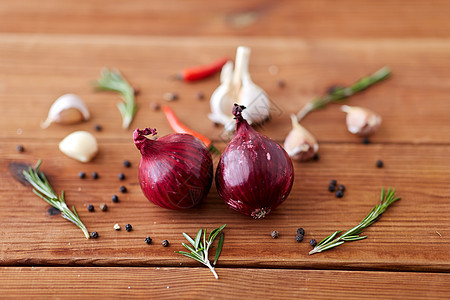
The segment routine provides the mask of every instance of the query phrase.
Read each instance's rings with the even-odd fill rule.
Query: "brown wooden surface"
[[[55,298],[76,296],[135,297],[246,297],[297,298],[305,295],[314,298],[446,298],[450,292],[450,208],[448,204],[450,197],[450,73],[449,4],[445,1],[361,1],[224,1],[209,5],[202,1],[179,2],[139,1],[64,1],[46,0],[33,3],[18,1],[0,1],[0,263],[0,297],[51,296]],[[131,127],[157,127],[161,136],[171,132],[162,113],[151,111],[150,102],[164,103],[163,93],[178,92],[180,99],[169,104],[186,124],[211,138],[220,150],[225,147],[221,128],[213,126],[206,117],[209,111],[209,97],[218,84],[218,75],[200,83],[188,84],[171,80],[171,76],[184,67],[205,63],[225,54],[233,59],[237,45],[246,45],[252,48],[250,67],[253,80],[267,91],[275,108],[272,120],[259,130],[281,143],[290,129],[289,114],[297,112],[301,106],[333,85],[351,83],[385,65],[391,66],[393,74],[388,80],[348,100],[348,104],[371,108],[383,116],[383,124],[367,146],[346,131],[343,114],[335,104],[306,117],[302,123],[319,139],[321,159],[317,162],[295,163],[295,180],[293,190],[287,201],[264,220],[255,221],[230,210],[220,199],[214,186],[202,206],[186,211],[168,211],[150,204],[141,193],[136,174],[140,156],[132,141],[131,130],[121,130],[119,113],[116,108],[117,95],[93,92],[90,82],[98,77],[102,67],[118,67],[140,91],[138,98],[139,110]],[[75,206],[89,231],[99,231],[100,239],[86,240],[79,229],[59,216],[47,213],[49,206],[11,176],[10,165],[14,163],[35,164],[40,157],[45,161],[42,167],[56,191],[65,190],[68,204]],[[310,238],[321,239],[336,230],[348,229],[358,223],[377,202],[382,186],[395,186],[402,200],[392,205],[379,222],[366,230],[368,239],[347,244],[317,255],[308,256]],[[207,269],[173,252],[182,249],[182,231],[193,234],[201,227],[213,228],[227,223],[225,244],[217,270],[221,279],[216,282]],[[45,119],[51,103],[59,96],[68,92],[80,95],[88,105],[93,118],[87,122],[71,126],[53,125],[44,131],[38,124]],[[58,141],[74,130],[91,130],[99,141],[100,153],[90,164],[83,164],[69,159],[58,150]],[[347,187],[344,198],[338,199],[326,190],[330,179],[336,179]],[[99,180],[77,178],[78,171],[99,172]],[[294,241],[297,227],[303,227],[308,231],[302,244]],[[114,223],[133,225],[133,231],[114,231]],[[274,241],[269,235],[274,228],[280,232],[280,238]],[[377,169],[374,162],[380,158],[386,163],[384,169]],[[126,169],[121,165],[124,158],[132,161],[132,168]],[[120,195],[118,188],[124,183],[130,192]],[[196,100],[197,91],[205,92],[206,100]],[[110,205],[107,213],[99,210],[101,202]],[[280,72],[273,76],[269,71],[270,66],[277,66]],[[25,153],[17,153],[16,144],[24,144]],[[116,177],[122,171],[128,177],[121,183]],[[119,194],[120,203],[111,203],[112,194]],[[143,239],[150,235],[155,243],[147,246]],[[97,210],[90,214],[85,207],[93,203]],[[287,83],[283,90],[276,85],[280,78]],[[104,126],[101,132],[92,131],[95,123]],[[170,241],[168,249],[159,245],[164,238]],[[207,289],[218,290],[218,295],[208,294]]]
[[[20,297],[45,298],[49,296],[61,298],[74,298],[74,290],[69,288],[76,288],[78,297],[123,298],[146,298],[183,299],[202,298],[207,294],[214,299],[237,298],[277,299],[284,298],[296,299],[307,297],[315,299],[323,297],[335,299],[398,299],[402,298],[413,299],[422,299],[426,298],[441,299],[448,298],[450,274],[442,274],[407,272],[383,272],[307,270],[239,269],[220,268],[220,281],[213,280],[205,269],[195,268],[109,268],[88,268],[4,267],[0,270],[0,290],[7,292],[7,295],[3,294],[2,299]],[[59,277],[58,284],[55,284],[55,277]]]

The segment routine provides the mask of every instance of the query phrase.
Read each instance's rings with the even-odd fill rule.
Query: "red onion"
[[[268,214],[285,200],[289,194],[293,184],[294,175],[292,163],[288,155],[280,145],[253,129],[242,116],[242,111],[245,107],[235,104],[233,110],[236,121],[236,134],[222,153],[216,173],[215,182],[219,195],[232,209],[257,219],[261,218]]]
[[[175,209],[183,209],[193,207],[197,205],[205,198],[209,191],[212,183],[213,173],[213,165],[211,156],[207,148],[200,140],[193,136],[188,134],[170,134],[156,140],[152,140],[145,137],[147,135],[156,135],[156,129],[147,128],[143,130],[136,129],[133,134],[134,143],[140,151],[142,156],[139,167],[139,178],[141,189],[149,201],[164,208]]]

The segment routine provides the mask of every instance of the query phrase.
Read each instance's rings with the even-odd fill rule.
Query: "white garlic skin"
[[[92,134],[86,131],[76,131],[66,136],[59,144],[59,150],[69,157],[84,163],[91,161],[95,157],[98,152],[98,147],[96,139]]]
[[[247,47],[241,46],[237,48],[235,67],[233,71],[233,63],[229,62],[222,67],[221,78],[221,84],[214,92],[211,97],[210,103],[211,107],[211,114],[207,117],[214,122],[224,125],[226,131],[233,132],[235,123],[233,119],[232,110],[235,103],[245,106],[246,110],[243,112],[243,116],[249,124],[256,123],[260,123],[266,120],[270,115],[270,100],[266,93],[252,81],[248,69],[251,49]]]
[[[74,94],[64,94],[57,99],[52,105],[49,111],[47,119],[41,124],[41,128],[47,128],[51,123],[70,124],[74,124],[89,119],[90,115],[89,111],[87,107],[80,97]]]
[[[382,120],[381,116],[374,112],[368,109],[360,107],[345,105],[341,107],[342,111],[347,112],[346,120],[347,128],[350,133],[356,134],[360,136],[365,137],[369,136],[376,132],[380,125]]]
[[[293,127],[286,138],[284,144],[284,148],[292,160],[299,161],[306,161],[312,159],[317,152],[318,154],[319,146],[317,141],[311,133],[298,123],[298,119],[295,115],[291,115],[292,127]]]

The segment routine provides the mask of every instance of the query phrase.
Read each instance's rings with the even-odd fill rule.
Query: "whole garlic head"
[[[288,154],[293,160],[300,161],[305,161],[313,158],[316,153],[318,152],[319,148],[317,141],[311,133],[298,123],[298,119],[295,115],[291,115],[292,129],[289,133],[285,140],[284,144],[284,148]]]
[[[81,99],[81,98],[74,94],[66,94],[59,97],[52,105],[49,111],[47,119],[41,124],[41,128],[47,128],[51,123],[70,124],[74,124],[90,118],[90,114],[85,103]]]
[[[249,124],[262,122],[269,117],[270,109],[270,102],[266,93],[252,81],[248,69],[251,48],[241,46],[237,48],[236,63],[234,70],[232,62],[228,62],[222,69],[221,76],[221,84],[214,92],[211,97],[210,103],[211,107],[211,113],[209,117],[211,121],[224,125],[226,131],[234,131],[234,124],[232,112],[233,105],[236,103],[245,106],[246,110],[243,112],[243,116]]]
[[[60,151],[72,158],[79,161],[86,163],[93,159],[98,152],[98,147],[96,139],[91,133],[84,131],[75,131],[67,136],[60,142],[59,147]]]
[[[370,135],[374,133],[378,129],[380,125],[382,120],[381,116],[374,112],[368,109],[360,107],[344,105],[341,107],[342,111],[347,112],[346,121],[348,131],[354,134],[365,137]]]

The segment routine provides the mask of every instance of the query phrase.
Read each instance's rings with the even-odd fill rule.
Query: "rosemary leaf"
[[[199,257],[194,254],[182,251],[175,251],[175,253],[181,254],[193,259],[201,263],[203,263],[203,262],[202,258]]]
[[[226,224],[213,230],[212,230],[207,241],[206,238],[207,230],[200,229],[197,233],[195,241],[187,234],[183,232],[183,236],[192,244],[193,248],[185,243],[182,243],[183,246],[190,251],[190,253],[182,251],[175,251],[175,253],[181,254],[188,257],[193,259],[203,264],[209,268],[213,274],[216,279],[218,279],[218,276],[214,268],[211,264],[208,258],[208,252],[218,234],[221,233],[215,255],[214,266],[217,261],[220,255],[223,245],[223,234],[222,230],[225,228]],[[203,234],[203,242],[200,240]]]
[[[367,238],[367,236],[360,236],[354,235],[356,236],[351,236],[343,237],[342,240],[345,241],[355,241]]]
[[[332,102],[339,102],[351,96],[356,93],[361,91],[380,81],[384,80],[386,78],[390,75],[390,69],[387,67],[383,67],[374,73],[366,77],[362,78],[349,87],[338,87],[333,89],[324,96],[316,98],[309,102],[297,113],[297,118],[299,122],[302,119],[308,114],[313,111],[320,109],[324,107],[328,104]]]
[[[42,199],[52,206],[61,211],[61,216],[67,220],[73,223],[81,229],[88,240],[90,238],[88,230],[82,222],[73,206],[73,212],[68,208],[64,198],[64,192],[58,197],[49,183],[44,173],[39,171],[40,165],[42,164],[42,160],[39,160],[34,169],[30,166],[28,170],[23,170],[23,174],[26,180],[31,184],[33,188],[33,192]]]
[[[199,247],[200,242],[202,234],[202,229],[200,229],[197,234],[195,241],[195,246],[194,244],[195,249],[198,249]]]
[[[335,232],[327,237],[328,238],[323,239],[317,246],[319,246],[326,243],[331,240],[338,234],[343,231],[337,231]]]
[[[187,234],[183,232],[184,233],[182,233],[185,238],[195,247],[195,243],[193,239]]]
[[[137,106],[135,102],[135,91],[129,83],[122,75],[118,70],[109,70],[108,68],[104,68],[101,73],[101,77],[96,81],[96,88],[100,90],[112,91],[120,93],[122,97],[123,102],[119,102],[117,106],[122,116],[122,125],[123,129],[127,129],[130,125],[132,121],[137,110]]]
[[[312,249],[309,253],[310,255],[322,252],[340,245],[347,241],[355,241],[367,238],[364,236],[359,236],[364,230],[378,220],[381,216],[391,204],[400,199],[399,197],[395,197],[395,189],[389,188],[387,192],[382,188],[380,204],[375,206],[367,216],[356,226],[347,231],[338,237],[335,236],[339,233],[338,231],[329,236],[322,241]]]
[[[224,237],[224,233],[222,232],[220,236],[216,251],[215,255],[215,259],[214,260],[213,265],[216,265],[217,262],[221,253],[222,247],[223,247]]]

